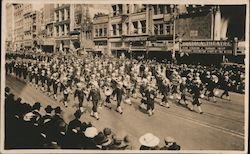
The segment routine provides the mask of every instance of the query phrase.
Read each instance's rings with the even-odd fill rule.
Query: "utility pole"
[[[175,34],[176,36],[175,32],[176,34],[175,30],[176,32],[175,27],[175,20],[177,15],[176,14],[176,5],[171,4],[173,5],[170,6],[172,10],[172,14],[173,26],[173,47],[172,58],[174,61],[176,57],[175,56]]]
[[[83,32],[84,28],[83,29],[84,19],[84,13],[85,15],[84,11],[85,13],[84,8],[84,4],[81,4],[81,16],[80,29],[80,47],[81,49],[84,48],[83,43],[82,45],[83,41],[82,40],[83,36]]]

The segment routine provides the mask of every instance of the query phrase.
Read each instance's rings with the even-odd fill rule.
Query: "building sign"
[[[202,54],[206,53],[211,54],[233,54],[233,46],[232,42],[228,41],[184,41],[180,43],[180,49],[182,52],[193,53],[197,53]]]
[[[147,37],[136,37],[134,38],[127,38],[124,40],[129,41],[146,41],[147,39]]]

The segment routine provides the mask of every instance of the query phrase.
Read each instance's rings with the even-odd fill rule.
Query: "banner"
[[[233,43],[229,41],[184,41],[180,43],[180,51],[185,53],[190,53],[207,54],[233,54]]]

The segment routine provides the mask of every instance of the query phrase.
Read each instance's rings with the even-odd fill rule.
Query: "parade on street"
[[[11,150],[29,149],[34,150],[42,149],[107,150],[135,150],[139,151],[150,150],[165,152],[171,150],[177,151],[196,150],[215,150],[239,152],[245,151],[247,147],[246,142],[246,113],[248,113],[246,101],[248,74],[246,65],[247,59],[246,54],[245,28],[247,5],[230,5],[150,4],[47,4],[39,5],[35,4],[8,3],[5,8],[7,13],[6,31],[5,50],[1,52],[5,59],[4,71],[5,75],[4,95],[4,150]]]

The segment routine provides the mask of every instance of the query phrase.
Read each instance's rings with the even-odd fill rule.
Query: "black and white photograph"
[[[224,0],[217,1],[179,0],[112,1],[102,0],[95,1],[67,0],[2,0],[1,49],[1,132],[1,153],[150,153],[248,153],[248,128],[249,100],[248,96],[249,76],[249,0],[236,1]]]

